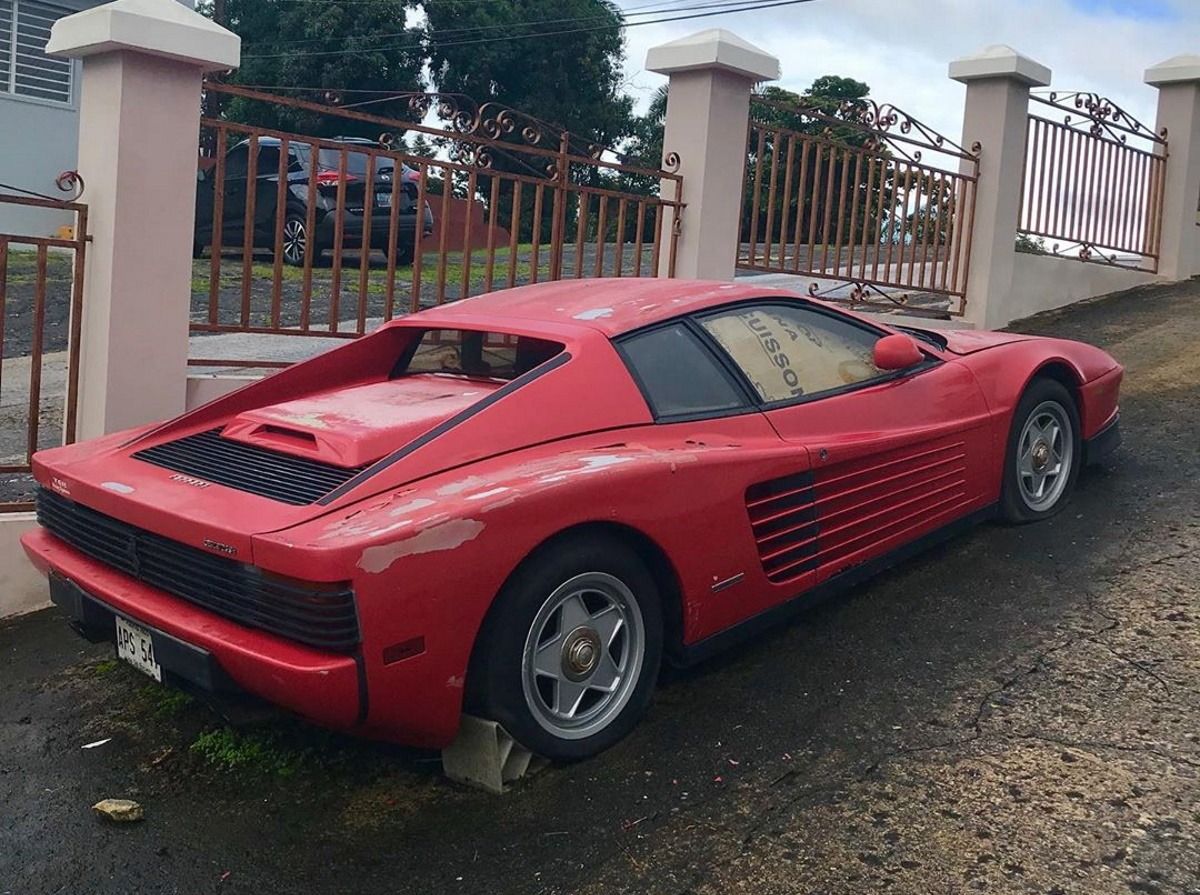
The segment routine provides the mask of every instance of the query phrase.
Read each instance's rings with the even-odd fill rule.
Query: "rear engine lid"
[[[241,412],[225,425],[220,437],[245,444],[349,469],[359,468],[377,460],[417,438],[481,400],[501,386],[500,382],[460,379],[430,374],[417,374],[398,379],[333,390]]]

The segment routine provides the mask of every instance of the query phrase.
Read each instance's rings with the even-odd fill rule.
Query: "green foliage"
[[[427,42],[431,75],[439,91],[466,95],[479,104],[494,101],[550,124],[550,131],[565,129],[586,139],[610,146],[630,133],[632,101],[620,91],[623,44],[621,11],[609,0],[492,0],[465,4],[462,0],[429,0],[422,4],[427,18]],[[564,19],[584,19],[589,30],[563,35]],[[499,36],[521,37],[515,40],[492,40]],[[542,39],[524,37],[541,33],[549,35]]]
[[[1032,254],[1047,254],[1047,249],[1043,238],[1031,236],[1025,233],[1018,233],[1015,242],[1015,251]]]
[[[235,770],[242,769],[280,776],[292,776],[302,767],[307,757],[307,751],[291,749],[281,744],[278,737],[268,732],[239,732],[227,727],[202,732],[191,744],[190,751],[198,755],[210,765],[220,770]]]
[[[139,694],[140,698],[148,707],[153,716],[159,718],[169,718],[175,716],[194,703],[193,698],[184,691],[158,684],[149,684],[142,688]]]
[[[405,14],[410,0],[360,0],[352,4],[313,0],[224,0],[225,24],[243,38],[243,65],[228,79],[233,83],[290,89],[291,94],[324,101],[318,90],[355,90],[344,102],[371,103],[364,108],[378,114],[399,118],[413,118],[405,100],[387,100],[396,93],[423,90],[422,67],[426,58],[418,30],[405,30]],[[319,136],[379,136],[380,126],[320,115],[276,105],[222,97],[224,116],[235,121]],[[210,116],[217,109],[205,109]]]

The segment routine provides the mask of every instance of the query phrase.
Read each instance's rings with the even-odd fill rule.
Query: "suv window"
[[[747,404],[732,378],[685,324],[679,323],[633,336],[622,341],[619,347],[641,388],[656,417],[710,414],[741,409]]]
[[[846,387],[886,375],[873,364],[873,347],[879,336],[872,331],[808,307],[773,303],[738,307],[706,316],[700,322],[746,375],[762,400],[768,403],[792,400]]]
[[[225,178],[245,178],[248,170],[248,146],[241,145],[233,148],[226,154],[224,174]]]

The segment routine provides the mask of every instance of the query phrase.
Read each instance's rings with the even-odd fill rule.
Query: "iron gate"
[[[856,305],[915,308],[960,316],[964,311],[980,147],[962,147],[893,106],[862,99],[845,101],[835,106],[783,104],[757,96],[752,98],[737,267],[746,271],[789,274],[815,278],[807,290],[815,296]]]

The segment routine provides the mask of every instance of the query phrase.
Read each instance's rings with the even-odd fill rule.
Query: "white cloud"
[[[808,4],[627,29],[626,72],[630,90],[642,104],[663,77],[643,70],[647,48],[710,27],[724,27],[781,58],[783,73],[780,85],[798,91],[825,73],[852,77],[868,82],[873,98],[896,105],[954,139],[960,134],[963,86],[947,78],[947,63],[991,44],[1006,43],[1052,69],[1054,89],[1094,91],[1108,97],[1146,123],[1153,124],[1156,91],[1142,83],[1144,69],[1176,54],[1200,51],[1200,1],[1175,0],[1175,16],[1140,18],[1108,12],[1087,12],[1068,0],[816,0]]]

